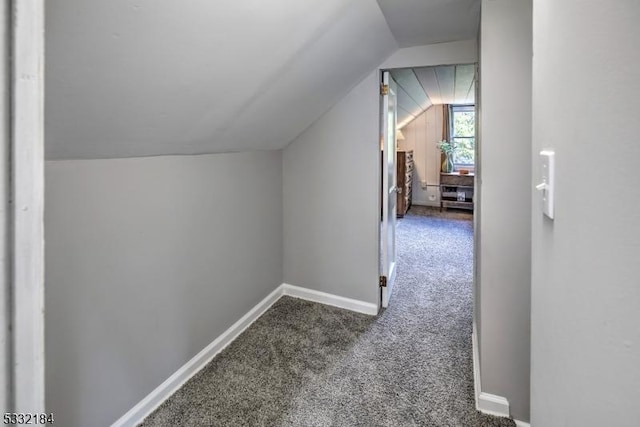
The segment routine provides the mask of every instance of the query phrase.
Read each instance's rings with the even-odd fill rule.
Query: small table
[[[461,174],[458,172],[451,173],[440,173],[440,209],[449,207],[474,210],[474,184],[475,178],[474,174]]]

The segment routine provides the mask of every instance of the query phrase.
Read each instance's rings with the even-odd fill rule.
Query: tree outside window
[[[452,141],[455,145],[456,149],[454,153],[454,164],[456,167],[461,166],[473,166],[475,162],[475,107],[472,105],[452,105],[450,108],[450,124],[451,128],[450,132]]]

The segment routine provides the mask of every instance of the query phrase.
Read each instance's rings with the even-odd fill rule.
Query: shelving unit
[[[397,151],[397,186],[399,190],[397,197],[397,217],[403,217],[411,206],[412,202],[412,188],[414,164],[413,159],[413,153],[412,149],[407,151]]]
[[[456,172],[452,173],[440,173],[440,211],[443,208],[456,208],[473,210],[474,206],[474,182],[475,178],[474,174],[462,175]]]

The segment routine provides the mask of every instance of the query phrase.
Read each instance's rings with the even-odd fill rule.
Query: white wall
[[[478,60],[477,44],[476,40],[465,40],[453,42],[425,45],[398,49],[380,65],[380,69],[403,68],[442,65],[450,65],[474,63]]]
[[[284,280],[288,283],[377,304],[379,291],[376,286],[378,275],[378,238],[379,208],[377,209],[380,155],[377,134],[379,103],[377,73],[372,73],[327,113],[284,150],[283,161],[284,227]]]
[[[481,188],[479,230],[479,251],[481,255],[478,266],[480,291],[477,295],[481,321],[477,326],[479,336],[482,391],[508,398],[513,417],[525,421],[529,419],[530,293],[531,251],[530,247],[531,189],[531,0],[483,0],[482,5],[481,30],[480,84],[482,89],[480,127],[478,182]]]
[[[107,1],[57,0],[46,12],[46,142],[46,159],[84,159],[176,154],[194,154],[281,149],[324,113],[369,70],[398,48],[376,0],[163,1],[143,0],[111,0]]]
[[[282,151],[233,154],[100,160],[50,161],[46,163],[46,335],[47,411],[55,413],[57,425],[72,426],[109,426],[236,321],[282,282]]]
[[[283,158],[284,214],[284,282],[377,304],[379,298],[378,277],[378,246],[380,171],[379,114],[379,68],[390,68],[477,62],[477,45],[475,40],[400,49],[369,74],[336,105],[285,148]]]
[[[413,199],[413,204],[427,206],[440,206],[440,193],[439,188],[441,164],[441,153],[436,144],[442,140],[442,113],[443,109],[440,105],[430,107],[402,129],[406,139],[399,144],[399,149],[414,150]]]
[[[542,216],[537,193],[533,197],[532,310],[532,376],[531,399],[532,426],[637,426],[640,419],[640,286],[640,180],[638,176],[640,123],[637,112],[637,102],[640,97],[640,49],[640,4],[635,0],[608,2],[593,0],[534,0],[533,125],[534,180],[539,172],[537,154],[542,148],[556,151],[556,194],[555,221]]]

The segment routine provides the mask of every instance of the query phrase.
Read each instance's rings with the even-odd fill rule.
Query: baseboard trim
[[[478,409],[478,401],[479,395],[481,391],[480,368],[479,357],[479,350],[477,338],[477,334],[475,321],[474,319],[472,329],[472,357],[474,380],[474,391],[475,397],[476,409]]]
[[[139,424],[194,375],[210,362],[214,357],[234,340],[277,301],[283,295],[283,288],[281,284],[272,292],[217,338],[179,369],[165,381],[114,423],[110,427],[134,427]]]
[[[284,295],[332,306],[370,315],[377,315],[378,311],[378,305],[336,295],[314,290],[284,283],[282,286]]]
[[[480,392],[478,398],[477,405],[477,409],[483,413],[496,416],[509,418],[510,416],[509,402],[506,398],[492,394],[483,392]]]
[[[516,427],[531,427],[529,423],[522,421],[518,420],[514,420]]]
[[[371,315],[376,315],[378,311],[378,305],[283,283],[279,286],[216,339],[185,364],[135,406],[111,425],[111,427],[134,427],[138,425],[181,387],[192,377],[209,363],[215,356],[232,342],[246,329],[284,295]]]
[[[482,391],[482,385],[480,372],[479,353],[476,326],[474,322],[472,336],[473,359],[474,381],[475,396],[476,404],[476,409],[481,412],[490,415],[510,418],[510,413],[509,403],[506,398],[488,393]]]

